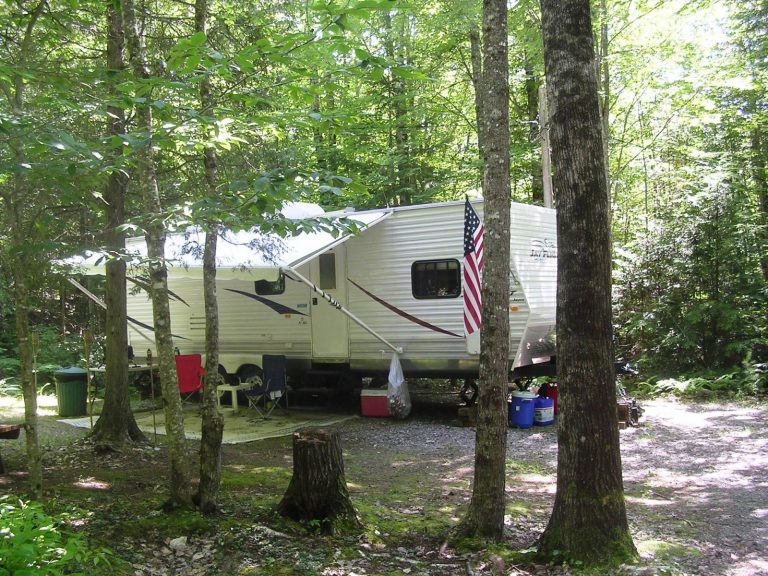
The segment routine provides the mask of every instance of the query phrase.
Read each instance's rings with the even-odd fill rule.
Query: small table
[[[139,372],[157,371],[159,368],[158,364],[145,365],[135,365],[128,365],[128,373]],[[99,366],[97,367],[89,367],[88,371],[92,373],[106,373],[106,366]]]
[[[249,383],[235,385],[221,384],[217,386],[217,407],[221,410],[221,398],[223,394],[228,392],[231,393],[233,414],[237,413],[239,408],[237,391],[247,390],[253,387],[253,384]]]

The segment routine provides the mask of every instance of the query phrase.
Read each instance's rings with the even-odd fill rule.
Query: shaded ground
[[[209,520],[192,513],[167,516],[156,511],[165,493],[166,462],[163,448],[149,445],[130,448],[120,455],[96,456],[81,430],[58,423],[52,415],[42,418],[46,491],[52,510],[88,510],[79,528],[92,542],[108,546],[129,563],[96,574],[172,575],[275,574],[307,575],[416,574],[430,575],[491,574],[494,567],[490,551],[460,552],[445,543],[445,536],[464,511],[470,496],[475,430],[457,425],[454,407],[419,403],[408,421],[358,418],[339,424],[350,491],[367,531],[357,538],[327,538],[312,534],[313,528],[286,524],[270,511],[287,487],[291,472],[291,437],[287,437],[223,447],[222,515]],[[632,534],[648,565],[624,571],[648,574],[768,575],[768,433],[765,404],[686,404],[668,400],[644,402],[645,414],[640,427],[621,431],[625,483]],[[546,525],[554,495],[556,440],[554,427],[508,431],[508,548],[520,550],[531,545]],[[0,478],[0,492],[23,493],[23,457],[23,441],[3,441],[0,445],[9,474]],[[505,558],[505,574],[565,574],[565,568],[517,565],[504,547],[493,552]],[[0,404],[0,422],[15,416]]]

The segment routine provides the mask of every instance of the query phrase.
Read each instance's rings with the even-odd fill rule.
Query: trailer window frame
[[[413,297],[418,300],[449,299],[458,298],[461,294],[461,265],[457,259],[433,259],[429,260],[421,260],[413,262],[411,266],[411,284]]]
[[[281,270],[276,281],[263,280],[258,280],[254,281],[254,290],[256,295],[267,296],[282,295],[285,291],[285,276]]]

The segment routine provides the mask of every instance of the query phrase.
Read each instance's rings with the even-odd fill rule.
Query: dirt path
[[[768,430],[765,405],[724,404],[684,404],[666,400],[646,403],[646,421],[643,427],[622,433],[622,454],[629,513],[636,539],[647,538],[646,551],[655,550],[663,559],[666,553],[676,556],[675,560],[691,574],[722,574],[730,576],[744,576],[768,573]],[[654,546],[655,540],[666,544]]]

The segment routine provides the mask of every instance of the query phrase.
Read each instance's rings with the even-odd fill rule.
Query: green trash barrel
[[[63,417],[84,416],[87,412],[87,372],[80,368],[72,367],[57,371],[54,375],[56,384],[56,390],[58,409],[58,414]]]

